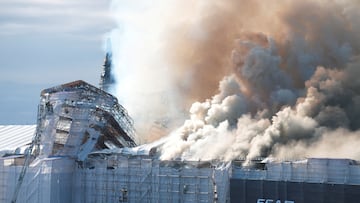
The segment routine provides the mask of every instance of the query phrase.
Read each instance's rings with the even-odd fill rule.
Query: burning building
[[[41,91],[37,125],[31,142],[24,150],[7,151],[0,160],[0,202],[138,202],[278,202],[292,203],[331,202],[357,202],[360,197],[360,163],[350,159],[317,159],[313,158],[294,161],[279,162],[269,159],[236,159],[228,160],[210,159],[206,160],[164,159],[163,148],[172,143],[173,137],[164,138],[152,143],[139,146],[132,120],[124,109],[112,95],[83,81],[76,81]]]
[[[147,17],[145,30],[141,30],[143,12],[136,18],[125,18],[125,20],[135,20],[136,30],[145,34],[144,38],[129,32],[121,42],[135,42],[142,44],[118,53],[107,54],[100,89],[79,81],[44,90],[41,95],[36,133],[28,148],[3,153],[0,164],[0,202],[219,202],[296,203],[329,202],[358,202],[360,185],[360,153],[358,149],[360,128],[359,58],[360,54],[358,10],[360,5],[353,1],[338,1],[308,0],[299,2],[289,1],[263,1],[225,0],[221,1],[202,1],[197,5],[180,4],[173,9],[163,1],[160,6],[165,7],[164,12],[155,9],[155,13],[187,12],[185,19],[161,18],[162,22],[169,19],[175,30],[169,38],[161,38],[165,53],[158,54],[160,48],[153,52],[147,45],[158,41],[149,39],[159,33],[148,34],[161,22]],[[118,96],[135,118],[140,114],[146,119],[135,119],[144,123],[156,121],[165,115],[178,115],[190,106],[190,114],[183,119],[183,124],[172,129],[168,136],[159,138],[157,131],[153,131],[158,140],[141,146],[131,120],[124,109],[113,96],[102,90],[108,90],[115,79],[119,92]],[[111,79],[112,68],[118,68],[125,59],[130,70]],[[152,94],[154,90],[161,92],[164,85],[172,97],[159,105],[158,94]],[[147,109],[156,117],[148,119],[139,110]],[[148,136],[148,128],[143,128],[141,138]],[[163,60],[171,64],[171,69],[159,62]],[[148,97],[140,97],[143,90]],[[111,61],[121,63],[112,66]],[[116,77],[126,77],[126,81]]]
[[[123,107],[119,105],[116,98],[109,94],[93,86],[82,81],[77,81],[67,84],[43,90],[41,94],[38,116],[37,141],[36,146],[43,144],[39,151],[40,155],[51,156],[69,156],[83,161],[91,151],[109,148],[113,148],[132,147],[136,146],[136,141],[135,132],[133,128],[133,122]]]
[[[12,159],[17,163],[21,163],[22,171],[18,174],[17,181],[14,188],[8,187],[3,187],[1,196],[4,202],[10,202],[9,194],[12,193],[11,201],[15,203],[23,187],[27,188],[32,186],[24,184],[29,176],[34,179],[38,176],[32,173],[41,173],[43,165],[60,163],[59,167],[48,167],[49,172],[55,170],[61,173],[67,170],[68,175],[72,175],[73,168],[66,169],[66,166],[75,164],[75,161],[84,161],[87,157],[89,153],[103,149],[110,149],[136,146],[136,138],[132,120],[128,115],[126,110],[118,103],[116,98],[109,94],[83,81],[77,81],[44,90],[41,93],[40,103],[38,109],[38,119],[35,134],[29,146],[24,152],[24,156],[18,156],[14,157],[9,154],[5,157],[3,166],[7,166],[8,161]],[[41,200],[38,199],[32,200],[28,198],[29,193],[21,193],[19,201],[24,197],[24,202],[37,202],[41,201],[46,202],[53,202],[53,199]],[[8,182],[7,178],[12,177],[11,173],[7,174],[4,168],[3,183]],[[65,199],[59,198],[58,202],[69,202]],[[47,163],[46,159],[54,159]],[[53,198],[50,191],[48,197]],[[64,198],[72,197],[64,195]],[[14,167],[15,172],[16,174],[16,165]]]
[[[112,69],[112,56],[111,52],[107,52],[105,57],[102,71],[100,79],[100,89],[109,92],[111,87],[115,85],[116,82],[114,76],[111,71]]]

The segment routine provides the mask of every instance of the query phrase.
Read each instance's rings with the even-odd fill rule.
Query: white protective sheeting
[[[267,163],[265,169],[262,170],[258,170],[240,167],[234,167],[232,172],[232,178],[237,179],[262,180],[281,181],[299,182],[320,183],[345,184],[360,185],[360,165],[355,161],[348,159],[342,159],[310,158],[304,161],[286,162],[275,162]]]
[[[63,158],[53,157],[55,158],[39,159],[32,162],[27,171],[21,185],[19,193],[17,197],[17,203],[46,203],[50,202],[53,203],[72,202],[73,189],[72,187],[74,179],[73,174],[75,164],[74,160]],[[8,203],[12,200],[22,167],[21,160],[18,155],[13,157],[0,158],[0,203]]]
[[[62,157],[57,157],[42,159],[37,159],[32,162],[29,167],[22,183],[17,199],[17,203],[54,203],[71,202],[78,203],[137,202],[178,203],[182,202],[190,203],[207,202],[205,203],[224,202],[228,202],[229,176],[230,164],[224,167],[216,167],[211,165],[201,166],[196,163],[172,162],[163,162],[149,157],[139,156],[108,156],[104,159],[99,157],[88,160],[84,163],[77,162],[73,159]],[[0,157],[0,203],[6,203],[11,202],[16,187],[23,162],[22,156]]]
[[[187,165],[182,162],[174,162],[164,163],[158,160],[139,156],[109,156],[106,160],[94,159],[86,163],[84,168],[76,168],[76,174],[75,189],[78,195],[74,195],[74,202],[82,203],[113,202],[139,202],[178,203],[182,202],[191,203],[205,202],[209,203],[218,202],[227,202],[229,181],[229,167],[217,168],[213,166],[208,166],[200,167],[194,163]]]
[[[0,125],[0,151],[9,150],[14,150],[19,147],[23,146],[30,143],[35,133],[36,129],[36,125]]]

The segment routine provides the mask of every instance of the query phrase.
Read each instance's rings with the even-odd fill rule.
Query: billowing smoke
[[[122,48],[114,49],[114,55],[121,59],[116,63],[119,82],[118,94],[132,114],[153,115],[134,121],[141,123],[152,123],[163,116],[167,118],[179,118],[184,109],[190,108],[190,114],[181,127],[174,128],[161,147],[161,159],[209,160],[213,159],[230,160],[242,158],[250,160],[256,157],[273,157],[287,159],[312,156],[339,157],[360,159],[360,150],[350,150],[360,143],[360,38],[358,34],[360,30],[360,2],[348,0],[307,0],[303,1],[275,0],[264,1],[226,0],[222,1],[210,0],[202,0],[191,3],[175,1],[158,1],[155,6],[138,3],[135,7],[144,6],[136,13],[131,13],[131,17],[136,17],[136,21],[123,18],[122,25],[138,26],[133,32],[139,34],[127,36],[125,31],[121,34],[112,33],[113,43],[117,39],[123,39]],[[158,92],[166,94],[166,103],[158,102]],[[124,49],[124,44],[128,46],[130,50]],[[143,135],[147,140],[152,139]]]

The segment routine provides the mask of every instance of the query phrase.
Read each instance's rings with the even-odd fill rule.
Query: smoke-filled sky
[[[110,15],[109,8],[110,0],[78,0],[74,1],[70,0],[0,0],[0,93],[0,124],[32,124],[36,122],[37,105],[39,101],[40,91],[45,88],[75,80],[81,79],[97,86],[99,82],[100,70],[104,58],[103,43],[104,35],[112,29],[115,25]]]
[[[118,0],[111,6],[119,24],[119,29],[112,31],[111,37],[114,62],[118,84],[114,92],[129,110],[137,125],[139,134],[146,142],[154,139],[154,134],[149,132],[152,123],[168,127],[169,133],[160,149],[162,159],[180,158],[194,160],[205,160],[214,159],[229,160],[241,158],[248,160],[258,157],[273,157],[285,159],[312,157],[335,157],[360,159],[360,151],[349,150],[360,143],[360,63],[359,59],[360,49],[360,2],[355,0],[306,0],[302,1],[280,0],[222,0],[201,0],[190,3],[186,1],[159,1],[148,4],[143,0],[126,7],[126,13]],[[177,125],[168,125],[174,120]]]
[[[360,159],[360,151],[350,150],[360,145],[360,62],[359,58],[360,50],[360,3],[356,0],[305,0],[301,1],[283,0],[207,0],[189,1],[169,0],[139,1],[113,0],[109,9],[110,1],[30,0],[2,0],[0,4],[0,88],[2,95],[0,102],[0,124],[12,124],[35,123],[39,91],[44,88],[81,78],[97,86],[103,55],[103,40],[107,37],[108,50],[113,51],[114,73],[118,84],[112,90],[134,119],[140,139],[147,142],[166,136],[160,149],[162,159],[181,158],[191,160],[203,160],[214,159],[229,160],[243,158],[250,160],[259,156],[287,159],[310,157],[335,157]]]

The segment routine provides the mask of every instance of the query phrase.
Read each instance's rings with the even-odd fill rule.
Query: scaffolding
[[[29,166],[26,173],[23,178],[21,187],[18,188],[18,194],[16,200],[19,203],[43,203],[50,202],[55,203],[68,202],[72,202],[72,189],[74,164],[73,160],[56,158],[46,158],[48,159],[37,160],[33,161]],[[0,160],[0,203],[8,203],[13,201],[13,195],[17,189],[16,185],[17,185],[23,166],[24,158],[17,156],[15,157],[8,157]]]
[[[281,181],[301,182],[316,183],[345,184],[360,185],[360,165],[356,161],[348,159],[331,159],[309,158],[309,159],[298,161],[272,162],[264,164],[264,168],[262,169],[255,170],[251,168],[245,168],[241,166],[234,166],[232,170],[232,178],[237,179],[258,180]]]
[[[137,156],[131,156],[113,155],[105,159],[89,159],[84,163],[83,168],[77,168],[76,173],[77,180],[75,186],[81,195],[77,195],[75,202],[162,202],[166,203],[193,202],[228,202],[227,198],[228,186],[228,169],[219,170],[214,167],[191,167],[190,165],[180,166],[174,166],[175,161],[170,166],[158,160],[147,157]],[[221,188],[219,191],[215,188]]]
[[[42,91],[38,111],[37,128],[31,144],[25,152],[24,157],[17,157],[13,160],[23,160],[21,165],[15,165],[10,168],[17,170],[20,168],[20,172],[15,171],[14,174],[10,171],[6,171],[7,165],[3,164],[1,170],[4,174],[2,181],[5,183],[7,175],[18,178],[14,186],[7,186],[13,189],[11,200],[3,202],[17,202],[18,197],[26,197],[26,202],[30,201],[27,195],[35,192],[29,192],[25,195],[20,196],[21,188],[25,183],[25,190],[31,187],[25,182],[30,179],[37,180],[43,169],[42,164],[47,162],[43,160],[53,157],[64,157],[72,162],[85,160],[90,152],[103,149],[107,149],[136,146],[135,138],[135,131],[133,127],[133,122],[123,107],[118,103],[116,98],[109,94],[83,81],[77,81],[46,89]],[[2,190],[4,198],[9,195]],[[30,168],[30,164],[41,163],[41,165],[34,165]],[[10,159],[4,159],[6,164]],[[50,167],[50,172],[56,169]],[[49,197],[54,198],[53,193]],[[55,202],[53,201],[42,201],[45,202]],[[70,174],[74,174],[72,169]],[[4,184],[1,188],[5,188]]]
[[[67,202],[85,203],[130,202],[171,202],[175,203],[184,202],[229,202],[228,195],[229,184],[227,175],[229,171],[228,169],[217,169],[213,167],[195,167],[188,165],[179,167],[177,163],[165,164],[159,160],[148,157],[135,156],[112,155],[105,159],[100,157],[96,158],[88,159],[84,162],[76,162],[72,159],[66,158],[48,158],[34,161],[29,167],[23,182],[22,186],[19,191],[18,202],[32,202],[41,203],[50,202],[54,203]],[[0,160],[0,203],[9,203],[16,187],[16,183],[18,178],[21,173],[22,163],[18,156]]]
[[[234,163],[223,165],[207,162],[161,161],[154,157],[142,155],[92,153],[86,160],[80,161],[64,157],[59,157],[40,159],[36,159],[30,164],[22,185],[19,191],[18,203],[27,202],[43,203],[48,202],[56,203],[65,202],[87,203],[116,202],[124,203],[129,202],[168,202],[172,203],[187,202],[248,202],[258,198],[288,198],[282,200],[301,202],[316,202],[309,199],[326,199],[327,192],[337,189],[332,194],[338,202],[354,202],[349,200],[359,197],[358,190],[360,186],[360,167],[355,161],[344,159],[309,159],[302,161],[292,162],[266,163],[264,168],[248,168],[239,166]],[[23,156],[0,158],[0,203],[9,203],[14,192],[24,160]]]
[[[230,199],[234,202],[270,202],[301,203],[315,203],[319,202],[336,203],[351,203],[359,202],[360,196],[359,192],[360,188],[360,167],[356,161],[347,159],[318,159],[312,158],[308,160],[264,163],[263,168],[253,168],[233,167],[232,171],[232,176],[230,180]]]
[[[82,81],[76,81],[70,83],[43,90],[41,94],[41,98],[39,106],[39,118],[37,134],[39,135],[38,144],[41,143],[40,157],[57,156],[68,156],[80,160],[84,160],[91,151],[109,148],[133,147],[136,146],[136,138],[132,120],[129,116],[124,108],[118,103],[116,98],[105,92]]]

